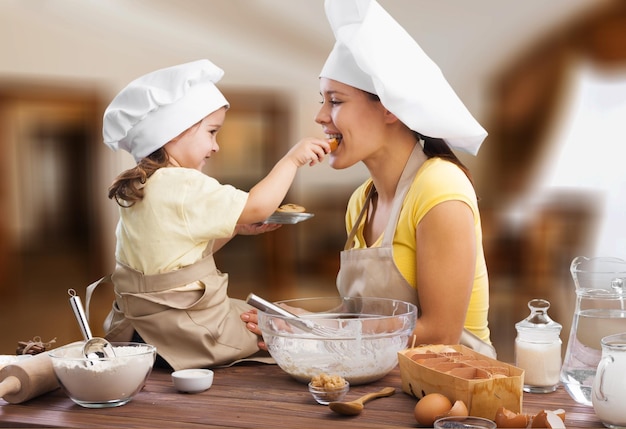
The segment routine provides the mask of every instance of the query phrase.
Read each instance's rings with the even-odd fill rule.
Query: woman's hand
[[[256,309],[252,309],[240,315],[243,322],[246,323],[246,328],[253,333],[257,335],[260,339],[257,344],[259,349],[267,351],[267,346],[262,339],[262,334],[258,326],[258,315]]]

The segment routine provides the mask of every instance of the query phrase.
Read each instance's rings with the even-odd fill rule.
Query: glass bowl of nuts
[[[331,402],[341,401],[345,396],[349,390],[350,387],[349,382],[339,375],[329,375],[322,373],[312,378],[308,385],[309,390],[315,400],[320,404],[327,405]]]

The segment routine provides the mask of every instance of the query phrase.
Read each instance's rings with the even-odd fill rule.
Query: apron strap
[[[111,276],[110,274],[108,275],[103,277],[97,281],[88,286],[86,292],[86,316],[88,322],[89,320],[90,304],[93,293],[98,286],[103,283],[110,283],[111,281]]]
[[[364,215],[367,211],[370,202],[373,196],[376,191],[373,182],[369,190],[363,206],[357,219],[352,228],[344,246],[344,250],[348,250],[350,249],[359,226],[362,221]]]
[[[405,197],[408,192],[416,174],[422,164],[417,154],[423,150],[422,146],[416,143],[407,162],[397,185],[396,192],[390,214],[389,220],[384,233],[383,236],[382,246],[392,246],[393,239]]]
[[[416,174],[421,164],[417,154],[419,150],[423,150],[420,144],[415,145],[404,168],[396,188],[396,193],[390,214],[389,220],[383,235],[383,241],[381,247],[392,245],[395,231],[405,197]],[[369,204],[375,192],[375,188],[373,183],[369,190],[365,201],[360,213],[349,234],[343,249],[348,251],[352,246],[354,238],[365,214],[368,210]]]
[[[211,253],[203,258],[192,264],[176,270],[157,274],[145,275],[139,271],[117,261],[118,266],[124,268],[124,275],[132,276],[137,282],[138,289],[132,291],[135,293],[149,293],[166,291],[177,287],[181,287],[193,282],[202,277],[208,272],[212,272],[216,270],[215,263]],[[116,287],[117,291],[125,292],[120,287]]]

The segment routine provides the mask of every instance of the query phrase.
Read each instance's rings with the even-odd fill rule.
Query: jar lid
[[[525,319],[515,324],[518,333],[524,333],[532,335],[553,337],[554,335],[558,336],[562,328],[562,325],[556,322],[549,317],[547,313],[550,306],[549,301],[542,299],[534,299],[528,302],[528,306],[531,311],[530,315]]]

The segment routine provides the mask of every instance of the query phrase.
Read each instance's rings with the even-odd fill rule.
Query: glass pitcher
[[[602,355],[601,341],[603,337],[626,331],[626,261],[617,258],[605,257],[590,258],[579,256],[572,261],[570,269],[576,289],[576,303],[567,347],[561,371],[561,381],[566,390],[575,401],[592,407],[592,388],[596,370]]]

